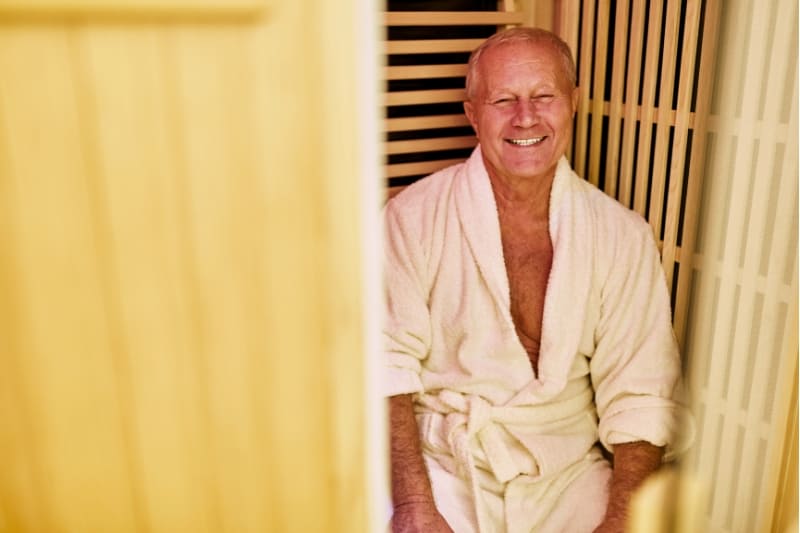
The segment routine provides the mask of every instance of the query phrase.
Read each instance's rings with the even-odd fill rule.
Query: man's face
[[[479,139],[485,164],[490,175],[510,183],[520,180],[538,180],[551,177],[560,158],[565,152],[571,137],[573,116],[577,108],[578,90],[570,86],[557,53],[545,44],[512,43],[497,46],[486,50],[479,60],[477,84],[473,98],[464,104],[465,111]]]

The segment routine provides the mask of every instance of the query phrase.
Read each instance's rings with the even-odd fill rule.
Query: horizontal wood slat
[[[656,124],[662,119],[672,125],[677,124],[678,118],[678,112],[674,109],[668,107],[664,108],[655,107],[649,110],[643,109],[643,106],[631,106],[623,103],[622,106],[629,112],[629,117],[639,122]],[[607,100],[595,109],[599,109],[602,116],[610,116],[611,112],[611,105]],[[694,128],[695,112],[688,112],[688,129]],[[709,127],[715,125],[714,121],[714,117],[709,117]],[[589,98],[588,103],[589,107],[595,106],[595,101]],[[664,117],[661,116],[664,112]]]
[[[439,103],[463,102],[465,99],[465,89],[437,89],[435,90],[405,91],[392,92],[385,95],[386,101],[386,105],[409,105]]]
[[[425,152],[466,148],[472,148],[477,144],[477,140],[475,136],[461,136],[457,137],[444,137],[423,139],[392,141],[385,144],[385,154],[399,154]]]
[[[431,40],[416,40],[386,41],[384,45],[387,54],[416,54],[439,53],[447,53],[470,52],[482,43],[484,39],[433,39]]]
[[[390,178],[397,177],[428,174],[447,167],[464,161],[466,159],[452,159],[410,163],[404,163],[385,166],[387,170],[386,176]]]
[[[470,126],[469,122],[465,115],[461,114],[455,115],[441,115],[421,117],[407,117],[386,119],[384,122],[384,131],[390,132],[445,128]]]
[[[417,79],[436,78],[453,78],[466,76],[467,68],[467,64],[445,64],[443,65],[430,65],[398,66],[386,67],[384,70],[384,78],[388,80]]]
[[[443,12],[426,11],[424,12],[390,12],[384,13],[384,25],[389,26],[448,26],[469,25],[484,26],[503,25],[524,24],[525,17],[523,12],[488,12],[484,11],[476,12],[461,11]]]

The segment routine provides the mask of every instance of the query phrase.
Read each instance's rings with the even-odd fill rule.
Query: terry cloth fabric
[[[598,439],[610,452],[615,444],[642,440],[667,448],[668,457],[681,446],[675,439],[682,407],[675,399],[680,376],[680,361],[671,325],[669,297],[651,229],[643,219],[574,174],[565,158],[559,162],[551,191],[549,225],[554,254],[545,298],[538,375],[534,375],[527,353],[518,339],[510,312],[510,294],[494,197],[478,146],[468,160],[416,182],[388,203],[385,210],[385,252],[386,314],[384,332],[386,362],[385,389],[387,395],[414,393],[423,452],[467,485],[479,532],[540,531],[563,492],[602,459],[596,446]],[[484,500],[490,493],[501,497],[505,509],[502,519],[489,512]]]

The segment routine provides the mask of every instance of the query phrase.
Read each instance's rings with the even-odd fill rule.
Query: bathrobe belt
[[[480,532],[491,531],[485,512],[475,462],[470,443],[476,439],[495,478],[501,483],[506,483],[523,473],[536,476],[540,472],[523,472],[515,463],[500,426],[508,424],[524,428],[534,428],[538,431],[556,434],[570,427],[570,421],[584,416],[593,396],[592,389],[579,381],[571,383],[555,400],[543,404],[522,406],[495,406],[481,396],[464,394],[448,390],[438,391],[434,394],[420,394],[418,401],[418,412],[429,414],[434,413],[441,415],[442,431],[446,438],[451,454],[469,482]],[[528,449],[535,462],[535,450]]]

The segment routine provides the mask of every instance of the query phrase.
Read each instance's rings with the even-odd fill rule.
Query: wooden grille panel
[[[384,124],[386,167],[391,196],[416,179],[466,159],[477,142],[462,109],[467,60],[472,50],[500,27],[523,24],[524,15],[507,7],[497,10],[495,3],[491,11],[391,11],[384,14],[384,22],[389,29],[385,46],[388,58],[384,72],[387,88],[385,95],[386,119]]]

